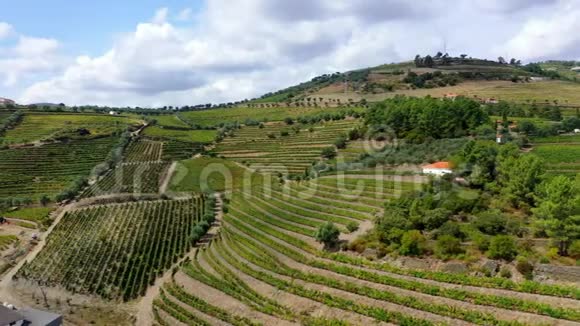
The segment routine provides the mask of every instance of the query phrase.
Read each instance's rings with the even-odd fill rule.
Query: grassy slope
[[[173,139],[184,141],[193,142],[209,142],[213,141],[216,135],[216,130],[179,130],[165,129],[155,126],[145,128],[144,133],[145,136],[158,137]]]
[[[174,174],[170,182],[170,190],[180,192],[202,192],[210,190],[215,191],[222,191],[231,190],[226,180],[232,180],[231,185],[235,188],[241,187],[241,180],[247,170],[232,162],[224,159],[203,157],[188,160],[180,161]],[[205,182],[201,181],[208,180]]]
[[[16,128],[7,131],[3,141],[10,143],[23,143],[46,139],[63,132],[67,130],[83,128],[87,129],[91,132],[91,137],[99,135],[105,135],[110,134],[116,131],[124,130],[129,125],[138,125],[142,122],[138,119],[120,116],[114,116],[91,114],[56,114],[33,113],[25,115],[23,120]]]
[[[287,117],[297,117],[303,115],[309,115],[324,112],[335,112],[341,110],[337,108],[310,107],[312,108],[283,107],[269,108],[249,108],[242,107],[238,108],[229,108],[199,111],[183,112],[181,115],[192,122],[200,125],[209,126],[215,125],[224,122],[238,122],[242,123],[249,118],[257,120],[280,121]]]

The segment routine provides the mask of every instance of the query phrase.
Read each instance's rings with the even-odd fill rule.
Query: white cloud
[[[191,8],[186,8],[182,10],[177,14],[176,19],[180,21],[189,21],[193,16],[193,12]]]
[[[444,39],[453,54],[466,53],[475,57],[496,57],[500,55],[524,59],[536,55],[559,55],[579,49],[575,32],[579,27],[574,18],[580,16],[572,0],[514,0],[490,1],[476,0],[451,2],[442,0],[418,3],[400,0],[368,0],[364,1],[306,0],[208,0],[201,11],[195,13],[196,26],[186,28],[172,22],[190,19],[194,13],[187,8],[171,16],[167,8],[158,9],[151,21],[137,24],[133,31],[122,36],[101,56],[80,57],[59,74],[30,86],[23,92],[20,100],[24,102],[50,101],[77,104],[134,105],[144,106],[167,105],[187,105],[208,102],[229,101],[253,97],[325,73],[411,59],[417,53],[431,53],[443,49]]]
[[[580,2],[576,1],[563,1],[542,16],[530,18],[514,36],[510,38],[508,42],[500,48],[511,56],[526,59],[561,58],[576,59],[580,59],[580,34],[577,33],[580,29]]]
[[[13,27],[9,24],[4,22],[0,22],[0,40],[1,40],[10,36],[13,32]]]
[[[1,53],[0,56],[0,80],[3,86],[13,86],[25,77],[41,73],[53,72],[62,64],[61,59],[57,54],[59,43],[54,39],[30,37],[23,35],[19,35],[15,45],[4,48],[0,48]],[[10,27],[10,33],[15,34],[17,33]]]

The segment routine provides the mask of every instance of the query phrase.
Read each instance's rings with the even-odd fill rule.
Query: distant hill
[[[16,104],[15,101],[12,100],[7,98],[0,97],[0,105],[5,105],[12,104],[12,105]]]
[[[268,93],[258,98],[248,102],[247,106],[260,106],[266,103],[278,103],[290,106],[314,103],[321,106],[357,102],[362,100],[377,101],[397,95],[422,96],[429,95],[439,97],[461,95],[486,99],[492,98],[503,100],[543,103],[557,102],[580,106],[580,83],[577,82],[580,72],[569,69],[576,63],[565,61],[552,61],[523,65],[516,59],[507,60],[500,58],[496,61],[484,59],[470,58],[465,55],[453,57],[439,53],[433,56],[417,57],[412,61],[388,64],[345,72],[337,72],[316,77],[306,82],[277,91]]]

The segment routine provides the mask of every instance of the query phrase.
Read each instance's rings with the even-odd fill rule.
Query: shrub
[[[258,126],[259,129],[261,129],[265,128],[265,125],[262,123],[261,122]]]
[[[294,124],[294,120],[292,118],[288,117],[284,119],[284,122],[288,125],[292,125]]]
[[[318,242],[323,243],[326,247],[330,247],[337,243],[340,233],[339,229],[331,222],[329,222],[319,227],[315,235],[315,237]]]
[[[451,214],[449,210],[442,208],[438,208],[425,212],[423,219],[423,224],[427,230],[432,230],[437,228],[443,225],[448,219]]]
[[[269,139],[274,139],[277,137],[272,133],[268,133],[267,136]]]
[[[533,274],[534,266],[524,257],[518,256],[520,257],[517,257],[516,269],[528,280],[532,280],[533,278]]]
[[[501,277],[506,278],[508,279],[512,277],[512,274],[510,270],[507,266],[502,266],[499,273]]]
[[[571,257],[575,259],[580,259],[580,240],[576,240],[572,242],[568,249],[568,253],[570,256]]]
[[[331,159],[335,157],[336,155],[336,150],[333,146],[329,146],[329,147],[324,148],[321,153],[321,154],[324,158]]]
[[[353,232],[357,231],[359,227],[359,224],[353,221],[350,221],[346,226],[347,230],[352,233]]]
[[[452,236],[448,235],[441,235],[437,240],[435,247],[435,253],[437,257],[442,259],[446,259],[459,254],[464,253],[460,240]]]
[[[284,130],[280,132],[280,134],[283,138],[284,137],[289,135],[289,132],[285,130]]]
[[[442,226],[437,229],[435,236],[438,238],[441,236],[446,235],[452,236],[461,239],[465,239],[465,234],[462,232],[458,223],[451,221],[446,221]]]
[[[491,239],[489,247],[488,256],[493,259],[503,259],[509,261],[513,260],[517,253],[516,243],[513,237],[504,235],[498,235]]]
[[[342,135],[335,140],[334,144],[338,149],[342,149],[346,148],[347,144],[347,140]]]
[[[491,235],[504,234],[506,231],[507,218],[500,212],[496,210],[491,210],[479,214],[474,222],[473,221],[474,226],[482,232]]]
[[[412,230],[404,233],[401,239],[401,244],[399,248],[399,253],[402,255],[413,256],[417,256],[421,255],[425,252],[426,246],[426,240],[419,230]]]

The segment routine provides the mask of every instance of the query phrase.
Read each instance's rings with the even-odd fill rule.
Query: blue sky
[[[199,10],[204,3],[200,0],[185,1],[179,0],[126,0],[116,1],[110,0],[88,1],[54,0],[20,0],[16,1],[6,1],[2,4],[0,12],[0,21],[6,22],[14,26],[21,34],[54,38],[61,42],[65,52],[75,56],[81,54],[96,55],[106,50],[113,41],[115,36],[119,33],[132,30],[137,23],[149,20],[158,8],[167,7],[176,13],[189,7],[194,12]]]
[[[0,96],[14,99],[20,103],[61,102],[73,105],[91,104],[117,106],[142,106],[187,105],[225,102],[255,97],[323,74],[412,59],[417,54],[432,54],[442,50],[445,39],[451,55],[467,54],[474,57],[495,59],[499,56],[519,59],[525,62],[549,59],[580,59],[580,0],[433,0],[426,2],[399,0],[160,0],[123,1],[19,0],[3,2],[0,11]]]

